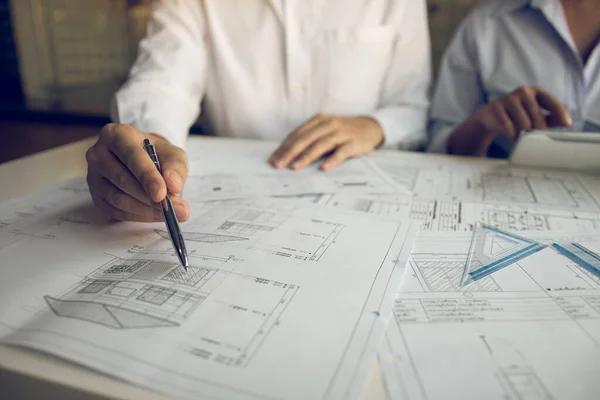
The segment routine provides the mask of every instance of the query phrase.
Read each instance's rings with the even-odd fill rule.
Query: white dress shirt
[[[117,92],[113,106],[113,120],[133,126],[142,131],[158,133],[182,147],[189,129],[199,115],[201,102],[203,119],[214,133],[220,136],[281,140],[296,127],[317,113],[353,116],[370,116],[376,119],[385,131],[385,147],[411,147],[424,143],[425,137],[430,79],[430,47],[425,0],[162,0],[155,4],[150,18],[147,37],[140,44],[138,57],[124,86]]]
[[[554,96],[564,104],[573,121],[570,130],[600,132],[600,45],[596,46],[585,65],[572,38],[559,0],[487,0],[480,3],[466,19],[458,30],[444,57],[431,111],[432,135],[429,150],[435,152],[446,152],[448,139],[453,130],[471,115],[477,108],[511,92],[521,86],[539,86]],[[491,149],[496,156],[507,156],[513,145],[499,135]]]

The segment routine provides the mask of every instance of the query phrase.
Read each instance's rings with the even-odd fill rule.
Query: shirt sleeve
[[[116,93],[111,106],[111,114],[113,121],[130,125],[141,131],[160,134],[181,148],[185,143],[189,129],[200,113],[200,103],[205,91],[207,54],[204,41],[204,18],[200,3],[196,0],[161,0],[154,3],[148,24],[147,36],[140,43],[137,58],[131,70],[127,81]]]
[[[426,4],[425,0],[412,0],[408,1],[393,1],[394,7],[391,13],[396,14],[391,20],[398,30],[391,62],[383,83],[378,109],[369,116],[375,119],[383,129],[385,137],[384,147],[389,148],[400,148],[407,149],[416,148],[425,144],[429,89],[431,82],[431,49],[428,25]]]
[[[474,12],[466,18],[458,29],[442,60],[440,71],[430,113],[430,137],[428,151],[439,153],[446,153],[448,140],[452,132],[475,111],[484,101],[484,94],[478,68],[478,58],[475,37],[479,16]]]

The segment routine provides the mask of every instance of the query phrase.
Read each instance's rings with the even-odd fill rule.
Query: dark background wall
[[[18,60],[12,28],[9,5],[9,0],[0,0],[0,103],[13,103],[20,104],[23,100],[23,94],[21,88]]]

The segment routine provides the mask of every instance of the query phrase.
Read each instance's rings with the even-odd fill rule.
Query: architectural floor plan
[[[448,198],[433,198],[421,197],[404,194],[359,195],[355,194],[323,194],[316,201],[320,204],[335,208],[354,210],[393,219],[421,221],[421,230],[432,231],[472,231],[475,223],[480,222],[501,229],[512,231],[523,231],[530,230],[545,231],[556,230],[591,231],[600,230],[600,213],[538,208],[519,204],[489,204],[482,202],[466,201]]]
[[[187,271],[178,264],[163,224],[147,224],[98,222],[77,207],[70,210],[50,209],[29,217],[28,227],[35,235],[19,235],[17,240],[0,251],[0,258],[11,265],[12,279],[0,279],[0,305],[0,325],[0,341],[46,351],[133,382],[180,398],[299,399],[313,398],[342,399],[359,395],[386,328],[385,314],[392,307],[415,236],[409,224],[282,199],[248,200],[241,202],[194,203],[194,219],[182,225],[191,264]]]
[[[39,350],[178,399],[308,400],[358,399],[378,353],[390,399],[412,400],[463,399],[531,400],[596,399],[600,389],[600,277],[594,272],[600,268],[600,177],[585,173],[516,168],[503,161],[383,151],[347,161],[331,172],[320,172],[316,164],[300,172],[273,169],[266,161],[278,143],[207,140],[197,141],[188,148],[190,173],[182,194],[192,207],[191,219],[181,225],[191,266],[181,268],[163,223],[146,224],[111,221],[94,207],[83,177],[40,193],[0,205],[0,343]],[[503,267],[489,274],[489,265]]]
[[[383,155],[374,155],[368,159],[381,171],[389,176],[400,188],[405,193],[421,197],[441,199],[450,197],[464,201],[506,205],[517,204],[526,207],[535,207],[545,209],[558,209],[578,211],[600,212],[600,179],[596,175],[574,172],[529,169],[514,167],[503,163],[481,162],[479,167],[477,161],[468,163],[463,159],[440,161],[434,157],[429,158],[407,153],[402,157],[394,157]]]
[[[393,315],[380,356],[391,399],[446,399],[450,392],[453,398],[468,399],[592,399],[600,390],[600,384],[596,378],[600,368],[600,280],[550,246],[487,277],[462,287],[461,280],[471,238],[470,234],[448,234],[432,232],[422,234],[413,253],[401,292],[396,300]],[[547,244],[570,238],[597,252],[600,247],[600,236],[596,234],[574,236],[565,232],[538,233],[523,233],[528,238]]]
[[[89,198],[87,185],[84,179],[78,178],[53,188],[48,189],[34,196],[23,199],[17,199],[3,204],[0,208],[0,250],[24,237],[31,236],[53,240],[53,235],[48,233],[44,234],[40,233],[40,220],[46,214],[56,218],[52,221],[46,220],[43,226],[48,226],[53,224],[58,225],[62,223],[77,223],[76,215],[76,210],[84,201],[85,206],[89,206],[88,200]],[[74,215],[71,219],[64,214]]]

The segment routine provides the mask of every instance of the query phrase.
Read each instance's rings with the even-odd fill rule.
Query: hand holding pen
[[[143,133],[129,126],[120,124],[109,124],[103,128],[96,144],[88,150],[86,156],[88,163],[88,174],[87,179],[91,194],[96,205],[112,218],[119,220],[150,222],[162,222],[161,202],[168,193],[181,193],[188,173],[187,155],[182,149],[174,146],[165,139],[158,135]],[[171,199],[179,222],[187,221],[191,212],[187,201],[173,195]],[[155,147],[163,170],[161,175],[150,159],[142,143],[145,138],[149,138]]]

